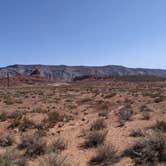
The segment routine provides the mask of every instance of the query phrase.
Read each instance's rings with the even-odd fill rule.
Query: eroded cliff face
[[[67,82],[74,81],[78,79],[79,80],[90,78],[101,78],[113,76],[130,76],[134,75],[135,76],[139,75],[147,76],[166,77],[166,70],[153,69],[129,68],[121,66],[115,66],[113,65],[96,67],[90,66],[78,66],[52,65],[11,65],[13,66],[9,66],[2,68],[0,68],[0,78],[5,78],[8,72],[10,77],[14,77],[19,75],[28,76],[39,76],[45,78],[46,80],[53,81],[63,81]]]

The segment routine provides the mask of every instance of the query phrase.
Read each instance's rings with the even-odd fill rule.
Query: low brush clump
[[[145,138],[141,141],[136,143],[124,152],[125,155],[130,157],[135,161],[135,165],[142,165],[155,166],[159,163],[163,163],[166,164],[166,122],[164,121],[157,121],[156,124],[151,127],[152,131],[151,134],[145,135]]]
[[[149,112],[142,112],[142,120],[149,120],[150,119],[150,115]]]
[[[128,104],[126,105],[119,111],[118,115],[120,126],[122,126],[126,123],[124,122],[131,120],[132,114],[133,116],[133,111],[131,105]]]
[[[95,106],[97,110],[102,111],[109,110],[109,103],[102,100],[98,100],[100,101],[96,101],[96,106]]]
[[[18,111],[15,112],[12,112],[7,115],[8,118],[11,119],[21,119],[23,115],[24,114],[26,114]]]
[[[165,132],[166,134],[166,122],[164,121],[157,121],[156,124],[151,127],[153,130],[158,131]]]
[[[144,135],[143,131],[140,129],[133,129],[130,134],[131,137],[143,137]]]
[[[13,141],[13,136],[8,134],[8,135],[5,136],[3,135],[0,136],[0,146],[3,147],[11,146],[13,144],[14,140]]]
[[[90,127],[90,131],[99,130],[105,129],[106,128],[106,124],[104,120],[105,119],[98,119],[92,123]]]
[[[9,96],[6,96],[4,102],[6,105],[13,105],[15,102],[16,101]]]
[[[0,157],[0,166],[11,166],[13,163],[13,161],[10,156],[6,153],[7,154],[1,154]]]
[[[55,155],[46,156],[48,157],[43,157],[43,158],[39,160],[40,164],[40,166],[72,166],[68,160],[67,162],[67,156],[62,156],[58,154],[53,154]]]
[[[105,111],[100,111],[98,114],[99,117],[103,117],[107,118],[109,113],[109,111],[107,110],[103,110]]]
[[[31,112],[38,113],[47,113],[47,110],[46,110],[42,108],[39,107],[32,110],[34,111]]]
[[[25,117],[22,119],[22,116],[19,116],[19,117],[13,120],[10,125],[9,128],[13,128],[11,129],[16,128],[20,129],[19,130],[19,131],[24,132],[28,129],[33,129],[35,127],[34,123]]]
[[[51,146],[51,150],[54,152],[60,152],[66,149],[67,148],[67,144],[62,138],[58,138],[58,139],[52,142]]]
[[[135,161],[135,165],[138,166],[146,165],[151,166],[155,166],[159,163],[165,163],[166,165],[166,133],[158,132],[153,132],[152,134],[147,136],[140,142],[138,142],[124,152],[125,156],[129,156],[130,157]]]
[[[7,150],[4,154],[0,154],[0,166],[26,166],[27,159],[23,156],[20,156],[17,152],[12,150],[13,151],[9,151]]]
[[[38,156],[43,155],[45,154],[47,150],[45,142],[40,138],[36,135],[23,135],[22,139],[21,137],[21,142],[18,146],[18,149],[21,150],[25,150],[25,155],[29,157],[34,157]]]
[[[54,124],[60,121],[63,121],[63,116],[62,116],[57,112],[52,112],[48,113],[48,121],[50,124]]]
[[[108,144],[104,144],[104,145],[99,146],[97,149],[96,155],[90,159],[89,163],[88,164],[92,166],[93,165],[98,165],[109,166],[111,164],[116,163],[119,159],[119,157],[116,150],[114,146]]]
[[[106,138],[107,133],[109,132],[104,129],[107,127],[105,122],[104,119],[97,119],[97,120],[93,122],[90,126],[88,130],[82,130],[82,134],[80,135],[83,135],[85,137],[85,141],[84,142],[81,146],[81,147],[86,148],[94,148],[104,143]]]
[[[1,114],[0,112],[0,122],[6,121],[8,117],[7,118],[7,113],[6,112],[2,112]]]
[[[152,112],[153,110],[148,107],[149,106],[143,105],[140,107],[140,112]]]
[[[102,132],[100,131],[91,131],[93,132],[89,132],[85,137],[85,140],[83,144],[82,143],[81,147],[86,148],[94,148],[104,143],[106,138],[107,132],[107,131]]]

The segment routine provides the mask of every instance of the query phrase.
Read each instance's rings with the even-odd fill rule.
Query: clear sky
[[[77,65],[107,65],[111,64],[132,67],[165,68],[166,70],[166,0],[0,0],[0,66],[4,66],[14,64],[54,64]]]

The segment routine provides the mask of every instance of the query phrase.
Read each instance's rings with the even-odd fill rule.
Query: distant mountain
[[[6,78],[8,72],[10,78],[11,77],[21,76],[28,77],[39,77],[49,81],[62,81],[67,82],[86,79],[91,78],[104,78],[114,76],[152,76],[166,78],[166,70],[156,69],[133,68],[129,68],[122,66],[111,65],[105,66],[75,66],[55,65],[11,65],[13,66],[9,66],[1,68],[0,69],[0,79]]]

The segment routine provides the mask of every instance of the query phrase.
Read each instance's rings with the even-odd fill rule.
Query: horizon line
[[[144,67],[130,67],[123,65],[108,64],[106,65],[74,65],[58,64],[39,64],[33,63],[35,64],[31,63],[33,64],[13,64],[4,66],[0,66],[0,70],[1,69],[14,66],[59,66],[74,67],[106,67],[110,66],[121,67],[132,69],[145,69],[160,70],[166,70],[166,68],[160,68]]]

